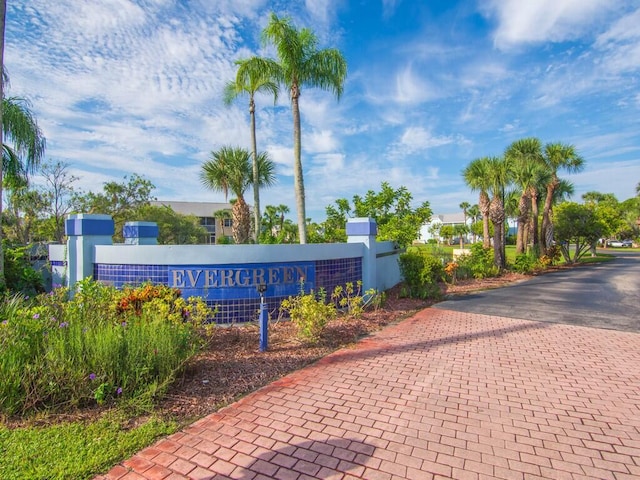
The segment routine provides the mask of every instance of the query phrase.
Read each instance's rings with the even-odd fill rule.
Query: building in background
[[[439,242],[440,242],[444,239],[438,234],[441,226],[449,225],[455,228],[458,225],[465,225],[465,218],[463,212],[456,212],[458,213],[441,214],[432,216],[430,221],[421,227],[418,242],[427,243],[430,239],[434,239]],[[473,222],[471,217],[467,216],[466,220],[466,224],[469,230]],[[464,243],[468,243],[471,236],[470,234],[463,234]],[[459,243],[459,239],[457,238],[451,243],[455,244]]]
[[[212,244],[225,242],[232,239],[232,222],[231,213],[232,205],[229,203],[205,202],[167,201],[152,201],[150,205],[157,206],[165,206],[169,207],[175,212],[184,215],[192,215],[198,217],[202,226],[206,229],[209,235],[207,243]]]

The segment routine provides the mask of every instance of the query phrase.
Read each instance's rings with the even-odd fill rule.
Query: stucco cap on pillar
[[[115,230],[113,218],[109,215],[101,214],[82,214],[73,214],[69,215],[65,222],[65,232],[67,236],[87,236],[91,235],[108,236],[112,236]]]
[[[346,228],[346,232],[347,236],[373,236],[377,235],[377,225],[376,221],[372,218],[368,217],[355,217],[347,220]]]

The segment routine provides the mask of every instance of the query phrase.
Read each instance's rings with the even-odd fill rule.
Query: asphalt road
[[[463,312],[475,313],[538,321],[595,327],[640,333],[640,251],[606,251],[616,255],[615,260],[603,263],[580,266],[572,269],[542,275],[507,287],[455,297],[433,307]]]

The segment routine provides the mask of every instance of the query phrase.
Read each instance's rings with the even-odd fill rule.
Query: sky
[[[619,201],[633,196],[640,179],[640,1],[582,0],[312,0],[296,1],[230,0],[8,0],[4,60],[11,80],[7,95],[27,98],[47,140],[46,159],[68,163],[69,172],[79,178],[75,189],[98,192],[106,182],[121,182],[137,173],[155,184],[154,196],[161,200],[224,202],[224,195],[202,187],[199,176],[204,162],[221,146],[251,147],[247,96],[226,107],[222,101],[223,86],[235,78],[236,60],[256,55],[275,57],[275,50],[260,41],[270,13],[290,17],[295,27],[312,29],[321,48],[338,48],[346,59],[348,72],[341,98],[317,89],[303,87],[300,102],[302,121],[302,157],[308,218],[322,222],[326,206],[338,199],[380,190],[382,182],[411,191],[415,206],[427,200],[435,214],[460,212],[460,202],[477,203],[477,197],[464,183],[461,172],[475,158],[501,155],[512,141],[533,135],[543,142],[572,143],[587,164],[581,173],[561,176],[574,183],[576,202],[587,190],[615,194]],[[268,153],[276,166],[277,184],[260,192],[261,206],[286,204],[295,220],[293,177],[293,124],[288,92],[282,87],[278,101],[266,95],[257,96],[257,148]],[[249,189],[245,196],[250,204],[254,196]]]

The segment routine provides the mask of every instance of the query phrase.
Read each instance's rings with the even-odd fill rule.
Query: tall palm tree
[[[279,67],[277,75],[278,80],[284,83],[290,92],[294,129],[294,181],[299,237],[300,244],[307,243],[306,226],[305,196],[301,155],[301,135],[299,99],[303,86],[316,87],[332,92],[339,99],[342,93],[347,71],[346,61],[338,49],[326,49],[318,50],[316,36],[312,31],[306,28],[298,30],[292,25],[289,18],[280,18],[271,12],[270,19],[262,34],[265,42],[273,44],[276,49]]]
[[[16,97],[2,98],[0,139],[2,139],[2,166],[0,170],[0,219],[2,217],[3,184],[14,188],[27,185],[28,175],[34,172],[39,166],[44,155],[46,143],[44,136],[38,125],[35,117],[31,111],[28,101]],[[2,248],[1,235],[2,230],[0,227],[0,289],[5,286],[4,263],[4,252]],[[2,75],[1,85],[5,80],[6,76]]]
[[[250,210],[244,198],[244,192],[253,182],[251,156],[247,149],[225,146],[211,153],[211,159],[205,162],[200,173],[200,180],[205,187],[215,191],[223,192],[226,200],[230,191],[237,197],[232,209],[232,232],[235,244],[248,243],[251,225]],[[258,158],[258,182],[260,186],[270,186],[275,182],[274,165],[266,153],[259,153]]]
[[[489,157],[483,157],[473,160],[463,171],[463,176],[465,181],[472,191],[479,191],[479,200],[478,205],[483,221],[483,245],[486,249],[490,247],[489,223],[490,201],[488,191],[490,186],[489,179]]]
[[[272,60],[255,57],[236,61],[238,68],[235,80],[226,84],[223,96],[224,104],[229,105],[238,97],[246,94],[249,98],[249,110],[251,122],[252,166],[254,202],[254,242],[258,243],[261,219],[258,174],[258,156],[256,136],[255,111],[255,94],[261,92],[271,93],[274,97],[274,105],[277,101],[279,86],[273,79],[277,66]]]
[[[526,230],[529,223],[532,207],[531,197],[533,186],[539,183],[539,177],[542,173],[543,169],[541,143],[539,139],[532,137],[515,141],[506,148],[505,152],[505,156],[510,162],[513,173],[515,183],[520,189],[521,194],[518,204],[516,248],[516,254],[524,253],[526,248]]]
[[[475,224],[481,216],[480,211],[480,210],[477,204],[475,204],[469,207],[467,212],[470,217],[472,220],[472,226],[473,243],[477,242],[476,241],[476,236],[475,229],[473,229],[473,224]]]
[[[489,211],[489,215],[494,227],[494,264],[501,270],[506,267],[505,244],[504,224],[506,219],[505,210],[505,199],[506,189],[511,180],[510,160],[503,157],[490,157],[487,161],[487,168],[489,187],[488,189],[491,195]]]
[[[569,144],[564,144],[559,143],[549,143],[545,145],[543,158],[546,166],[551,174],[551,178],[546,187],[546,196],[543,211],[541,238],[542,247],[545,252],[552,245],[553,237],[552,206],[553,205],[554,193],[560,184],[560,180],[557,175],[558,171],[562,170],[572,173],[581,171],[584,167],[584,160],[577,152],[574,146]]]

